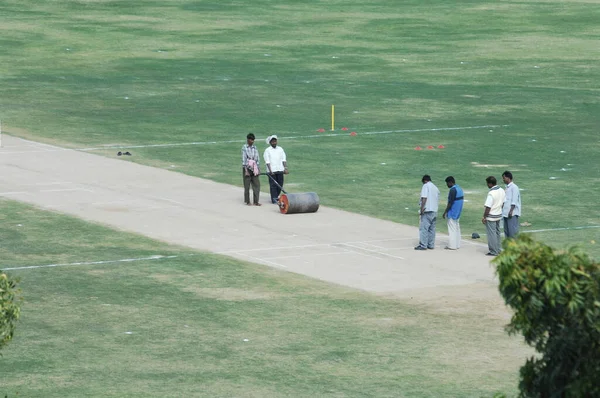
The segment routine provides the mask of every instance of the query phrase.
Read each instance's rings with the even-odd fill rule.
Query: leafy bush
[[[20,316],[20,310],[17,299],[16,281],[9,278],[8,275],[0,271],[0,349],[12,339],[16,323]]]
[[[529,235],[521,235],[517,239],[505,240],[503,253],[494,260],[500,284],[499,289],[507,304],[515,311],[507,328],[510,334],[522,333],[527,344],[535,348],[539,354],[528,359],[520,371],[520,393],[524,397],[600,397],[600,265],[574,247],[564,251],[557,251],[546,245],[535,241]]]

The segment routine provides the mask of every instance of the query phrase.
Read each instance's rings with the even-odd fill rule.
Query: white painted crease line
[[[230,255],[235,254],[246,257],[252,260],[257,263],[265,263],[273,265],[279,267],[284,268],[288,268],[288,267],[278,263],[270,261],[269,260],[258,257],[251,256],[247,254],[243,253],[231,252],[227,253]]]
[[[391,257],[396,259],[405,260],[405,258],[397,256],[392,255],[388,253],[382,252],[361,247],[346,243],[341,245],[348,246],[361,250],[364,250],[370,252],[378,254],[385,256]]]
[[[172,255],[168,256],[160,255],[153,255],[153,256],[137,258],[130,258],[114,260],[109,260],[86,262],[64,263],[55,264],[39,265],[18,267],[14,267],[6,268],[0,267],[0,270],[6,271],[13,270],[36,269],[42,268],[59,267],[69,266],[84,265],[95,265],[117,263],[142,261],[153,260],[168,259],[180,257],[177,255]]]
[[[185,206],[185,204],[181,202],[176,201],[171,199],[157,196],[153,196],[151,195],[148,197],[152,198],[176,204],[181,206]]]
[[[0,192],[0,195],[13,195],[28,194],[28,192]]]
[[[298,255],[280,256],[270,257],[267,259],[282,259],[292,258],[313,257],[322,256],[335,255],[339,255],[343,254],[354,253],[354,251],[347,250],[343,250],[343,251],[330,252],[324,253],[304,254]]]
[[[246,249],[242,250],[229,250],[214,252],[217,254],[222,254],[226,255],[231,254],[240,254],[252,252],[269,251],[277,250],[298,249],[309,248],[323,246],[331,246],[331,244],[326,243],[322,244],[303,245],[291,246],[274,247],[264,248]]]
[[[354,244],[366,244],[370,242],[384,242],[399,241],[419,239],[417,238],[410,237],[412,238],[397,238],[383,239],[364,241],[335,242],[330,243],[312,244],[306,245],[284,246],[279,247],[259,248],[239,250],[229,250],[214,252],[217,254],[242,253],[247,252],[271,251],[273,250],[301,249],[325,246],[335,247],[335,245]],[[399,249],[401,248],[387,248],[387,250],[392,250]]]
[[[44,186],[59,185],[63,185],[74,184],[70,182],[46,182],[44,183],[38,183],[28,184],[24,184],[24,186]]]
[[[367,245],[383,250],[389,250],[389,248],[386,248],[382,246],[377,245],[367,242],[354,242],[357,243],[362,243],[366,245]]]
[[[84,191],[93,193],[95,191],[83,188],[65,188],[63,189],[52,189],[40,190],[40,192],[60,192],[79,191]]]

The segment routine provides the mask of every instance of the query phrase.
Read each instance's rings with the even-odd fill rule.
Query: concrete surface
[[[130,157],[108,158],[81,151],[65,149],[9,136],[4,133],[0,150],[0,196],[32,204],[41,208],[60,212],[164,241],[283,269],[323,280],[372,292],[400,294],[420,289],[427,291],[436,287],[483,285],[491,287],[494,277],[485,245],[465,239],[459,251],[444,250],[448,236],[438,233],[435,250],[421,251],[412,250],[418,242],[417,228],[321,206],[317,213],[285,215],[279,212],[277,206],[268,204],[268,194],[261,193],[262,207],[243,205],[243,187],[230,186],[161,169],[139,165],[129,161]],[[437,228],[445,230],[445,220],[439,219]]]

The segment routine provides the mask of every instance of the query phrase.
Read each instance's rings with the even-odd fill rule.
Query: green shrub
[[[537,349],[538,355],[529,358],[520,371],[520,387],[521,397],[600,397],[600,265],[574,247],[564,251],[557,251],[542,243],[534,241],[529,235],[521,235],[517,239],[504,241],[504,252],[495,259],[500,291],[506,302],[515,312],[507,328],[510,334],[522,333],[527,344]]]
[[[17,290],[16,288],[17,282],[9,277],[8,275],[0,271],[0,349],[12,339],[16,323],[20,316],[20,309],[17,300]]]

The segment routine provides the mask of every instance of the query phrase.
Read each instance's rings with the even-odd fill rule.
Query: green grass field
[[[11,397],[276,397],[280,396],[385,397],[411,396],[428,397],[490,397],[496,392],[515,392],[518,368],[527,353],[516,338],[510,338],[502,331],[506,319],[498,300],[436,306],[407,299],[381,297],[321,282],[287,272],[167,245],[9,201],[0,201],[3,268],[105,261],[99,263],[10,270],[11,276],[21,278],[22,318],[14,340],[4,348],[0,362],[0,395]],[[158,256],[163,258],[124,262],[118,260]]]
[[[523,217],[537,238],[556,246],[577,244],[597,259],[600,255],[600,208],[596,206],[600,168],[600,52],[600,1],[389,1],[243,1],[5,0],[0,4],[0,117],[4,133],[113,157],[124,147],[135,155],[128,160],[240,186],[240,148],[248,131],[262,138],[275,132],[288,155],[291,172],[286,181],[289,192],[317,191],[322,204],[415,226],[421,175],[430,174],[444,195],[444,177],[454,175],[469,199],[461,221],[463,233],[485,232],[480,220],[486,189],[484,178],[510,169],[523,192]],[[514,392],[522,350],[500,330],[505,321],[481,318],[482,308],[450,315],[397,300],[382,299],[252,265],[172,247],[161,247],[161,253],[180,257],[142,262],[18,271],[26,301],[17,336],[0,357],[0,393],[24,396],[397,396],[488,396],[497,391]],[[156,243],[0,201],[4,217],[1,267],[143,257],[156,253]],[[336,104],[336,130],[331,134],[331,104]],[[33,230],[14,229],[21,216]],[[98,319],[88,320],[81,314],[98,313]],[[51,234],[57,222],[64,234]]]
[[[567,230],[538,235],[552,245],[579,243],[595,257],[600,251],[591,241],[600,241],[600,209],[594,203],[600,168],[598,129],[600,125],[600,56],[598,52],[600,5],[599,1],[420,1],[396,2],[244,1],[225,3],[198,1],[7,1],[2,3],[2,119],[6,132],[74,148],[111,147],[95,152],[114,157],[119,149],[134,146],[131,161],[179,170],[184,173],[239,185],[239,150],[248,131],[262,138],[276,132],[288,154],[294,191],[317,191],[323,204],[410,224],[416,224],[415,210],[422,174],[430,174],[444,193],[443,178],[452,174],[467,191],[468,202],[462,221],[464,233],[484,232],[479,222],[486,189],[484,178],[510,169],[523,192],[523,218],[532,230],[585,227],[584,233]],[[289,139],[317,135],[317,128],[331,129],[330,105],[336,104],[336,137]],[[158,144],[213,142],[217,144],[147,147]],[[453,128],[504,124],[508,127],[448,130]],[[360,133],[398,130],[413,131],[368,135]],[[415,146],[436,146],[435,150],[414,151]]]

